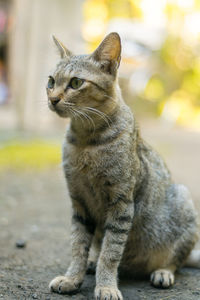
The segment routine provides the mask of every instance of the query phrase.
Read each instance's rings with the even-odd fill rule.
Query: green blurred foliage
[[[18,140],[6,143],[0,146],[0,171],[11,169],[22,170],[40,170],[45,168],[49,168],[60,164],[61,160],[61,152],[59,144],[52,143],[41,140],[30,140],[28,141]]]
[[[163,80],[157,75],[156,76],[152,76],[150,80],[148,82],[144,91],[144,97],[149,100],[152,101],[160,101],[160,99],[162,99],[166,93],[166,92]]]
[[[191,121],[198,111],[200,104],[200,59],[197,53],[194,52],[193,49],[186,45],[184,41],[178,37],[168,36],[161,49],[153,54],[155,65],[155,72],[149,80],[143,93],[139,94],[139,99],[154,101],[154,106],[158,114],[162,114],[163,108],[166,102],[175,100],[174,94],[179,90],[179,106],[182,113],[181,119],[184,124],[189,122],[188,116],[183,114],[182,106],[183,108],[189,102],[190,109],[194,111],[191,115]]]

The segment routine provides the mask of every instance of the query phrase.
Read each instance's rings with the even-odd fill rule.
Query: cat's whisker
[[[75,106],[75,103],[67,102],[65,102],[63,103],[67,106]]]
[[[71,113],[73,110],[73,112],[75,116],[75,117],[80,118],[81,121],[83,125],[84,123],[84,121],[78,111],[75,111],[75,110],[71,108]]]
[[[91,117],[89,116],[87,116],[89,115],[84,112],[77,109],[76,108],[77,113],[79,113],[84,117],[85,117],[86,120],[89,121],[90,124],[90,121],[93,127],[95,132],[95,124]]]
[[[70,107],[72,108],[68,107],[69,110],[70,108],[70,112],[74,113],[75,117],[79,117],[82,123],[84,124],[84,119],[83,121],[82,117],[85,117],[87,121],[91,121],[87,119],[84,113],[81,112],[73,107],[74,108]]]
[[[76,118],[76,116],[81,118],[82,122],[84,121],[82,119],[81,116],[84,118],[93,126],[95,132],[95,124],[91,117],[86,113],[82,111],[80,111],[80,106],[78,109],[77,105],[75,109],[74,105],[75,107],[75,104],[73,103],[68,103],[70,102],[66,103],[65,102],[65,106],[69,109],[71,110],[69,111],[73,114],[74,112],[75,116]],[[74,107],[70,107],[71,106],[72,106]]]
[[[73,108],[72,110],[69,106],[68,108],[71,114],[75,117],[76,117],[76,115],[74,111],[73,112]]]
[[[105,123],[109,126],[110,126],[109,122],[101,115],[95,112],[88,110],[90,113],[94,113],[95,114],[105,121]]]
[[[103,116],[111,122],[112,122],[108,115],[107,115],[103,112],[97,109],[90,107],[85,107],[88,109],[97,113],[98,113]]]
[[[89,119],[93,126],[93,135],[95,131],[95,124],[92,118],[85,112],[84,111],[85,116]]]
[[[84,107],[84,109],[88,111],[97,115],[105,121],[110,128],[110,123],[112,122],[110,118],[105,114],[102,112],[100,112],[100,111],[90,107]]]
[[[66,108],[68,109],[64,111],[67,111],[65,112],[69,111],[72,115],[73,116],[75,117],[73,118],[80,117],[74,110],[69,103],[68,101],[68,103],[64,102],[65,109]],[[82,122],[82,119],[81,120]]]
[[[91,113],[93,113],[98,116],[105,121],[105,122],[110,128],[110,125],[107,119],[106,119],[101,115],[93,111],[87,110]]]

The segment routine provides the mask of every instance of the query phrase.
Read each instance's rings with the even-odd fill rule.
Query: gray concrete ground
[[[92,299],[95,282],[93,275],[87,275],[79,294],[71,296],[51,294],[48,289],[48,283],[52,278],[65,272],[70,260],[69,233],[70,215],[70,203],[67,193],[61,167],[40,172],[20,172],[8,171],[0,174],[0,299],[18,300],[27,299],[42,299],[46,300],[61,299],[75,299],[79,300]],[[199,179],[200,159],[200,133],[189,132],[178,128],[171,130],[161,126],[160,124],[152,122],[143,126],[143,135],[165,158],[171,170],[176,181],[187,184],[191,189],[197,209],[200,213],[200,183]],[[200,270],[190,269],[183,269],[177,274],[175,286],[168,290],[156,289],[150,286],[148,280],[132,280],[120,281],[120,287],[124,296],[124,300],[179,300],[200,299]],[[26,240],[26,248],[18,248],[14,245],[19,239]]]

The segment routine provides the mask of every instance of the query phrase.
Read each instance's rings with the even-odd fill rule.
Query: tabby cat
[[[119,35],[111,32],[91,55],[74,55],[58,40],[54,36],[54,41],[62,58],[49,78],[47,88],[48,102],[50,109],[62,117],[71,119],[66,135],[63,148],[63,167],[72,203],[72,231],[71,235],[72,251],[72,257],[70,265],[65,275],[54,278],[50,284],[50,288],[53,292],[70,294],[78,291],[83,281],[86,271],[96,271],[96,278],[95,299],[102,300],[122,300],[123,298],[117,284],[118,272],[127,275],[149,275],[151,284],[157,287],[169,288],[174,282],[174,274],[176,270],[187,263],[200,268],[200,252],[192,250],[197,239],[197,227],[195,210],[188,190],[185,186],[173,183],[169,171],[160,156],[141,138],[139,130],[133,114],[123,100],[118,83],[117,71],[120,63],[121,53],[121,44]]]

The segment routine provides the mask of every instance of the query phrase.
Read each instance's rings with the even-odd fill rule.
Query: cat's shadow
[[[155,290],[155,288],[151,287],[149,283],[148,278],[142,279],[128,278],[124,278],[124,277],[119,280],[119,287],[122,292],[124,299],[125,300],[135,300],[146,299],[150,300],[151,298],[144,298],[143,295],[146,294],[147,296],[147,287],[153,290]],[[77,298],[75,299],[80,300],[92,300],[94,299],[93,292],[95,288],[95,276],[93,275],[87,275],[82,286],[79,294]],[[155,298],[152,298],[153,299],[155,300]]]
[[[200,276],[199,270],[185,268],[176,274],[176,281],[174,286],[168,289],[158,289],[151,286],[148,278],[141,279],[131,278],[120,278],[119,283],[119,287],[123,295],[124,300],[165,300],[163,299],[172,300],[177,300],[200,299],[200,288],[198,288],[197,282],[199,282]],[[79,293],[72,299],[81,300],[94,300],[95,276],[93,275],[86,275],[84,282],[81,288]],[[198,299],[195,293],[199,293]]]

